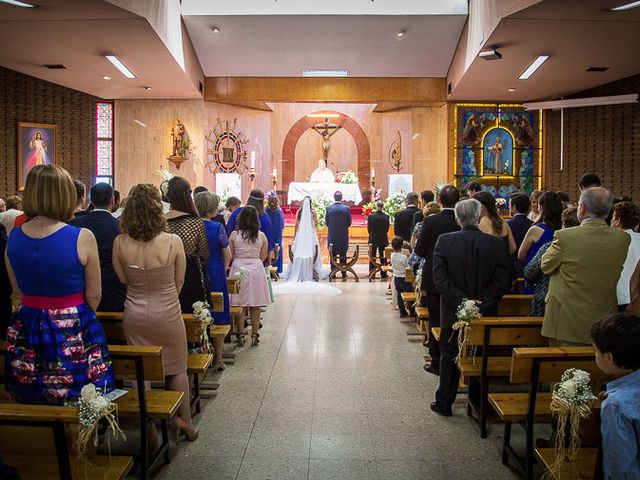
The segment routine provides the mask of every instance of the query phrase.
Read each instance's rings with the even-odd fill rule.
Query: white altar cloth
[[[288,192],[288,203],[290,204],[296,201],[302,201],[307,194],[313,199],[319,194],[329,201],[333,202],[333,196],[336,191],[342,191],[344,201],[353,201],[356,205],[362,202],[362,196],[358,184],[329,183],[290,182]]]

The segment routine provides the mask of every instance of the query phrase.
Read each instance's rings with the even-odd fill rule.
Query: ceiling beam
[[[408,102],[446,102],[446,78],[370,78],[366,77],[336,78],[267,77],[206,77],[205,82],[205,100],[223,103],[242,101],[261,102],[323,102],[346,103]]]

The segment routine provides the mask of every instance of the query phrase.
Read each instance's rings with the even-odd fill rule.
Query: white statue
[[[326,163],[324,159],[320,159],[318,162],[318,166],[312,173],[310,179],[310,183],[335,183],[335,174],[331,169],[327,168]]]

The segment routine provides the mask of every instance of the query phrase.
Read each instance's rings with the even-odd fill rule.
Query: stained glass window
[[[114,163],[113,152],[113,103],[109,102],[96,102],[96,182],[103,181],[113,184],[113,167]]]

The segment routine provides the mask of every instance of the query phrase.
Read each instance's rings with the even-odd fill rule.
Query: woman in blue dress
[[[7,245],[8,271],[14,293],[21,294],[21,305],[7,331],[6,373],[5,382],[10,396],[20,403],[64,405],[76,401],[85,385],[92,383],[101,391],[113,390],[114,379],[110,356],[104,332],[94,313],[101,299],[101,285],[98,252],[95,238],[89,230],[70,226],[65,223],[73,217],[76,201],[76,194],[72,179],[63,168],[51,165],[39,165],[32,169],[27,178],[23,199],[23,209],[30,221],[11,232]]]
[[[255,189],[250,192],[250,196],[246,203],[246,205],[254,206],[258,212],[260,225],[260,229],[266,236],[268,243],[268,247],[270,252],[274,250],[274,240],[271,235],[272,231],[272,225],[269,216],[265,213],[264,202],[264,195],[262,191]],[[227,234],[230,236],[232,232],[236,230],[237,219],[241,212],[242,208],[238,208],[230,216],[226,226]]]
[[[280,252],[274,266],[276,266],[280,274],[283,270],[283,258],[282,239],[285,219],[283,211],[279,206],[279,200],[277,196],[268,196],[266,212],[271,222],[271,228],[272,226],[271,234],[274,246],[277,244],[280,248]]]
[[[226,272],[231,260],[231,253],[225,228],[221,223],[207,219],[217,212],[220,197],[210,192],[202,192],[195,195],[194,201],[199,214],[204,221],[209,253],[208,267],[207,271],[212,292],[223,292],[224,311],[211,313],[215,325],[230,325],[229,297],[228,293]],[[214,346],[215,360],[214,369],[221,371],[226,368],[222,360],[224,337],[214,337]]]

